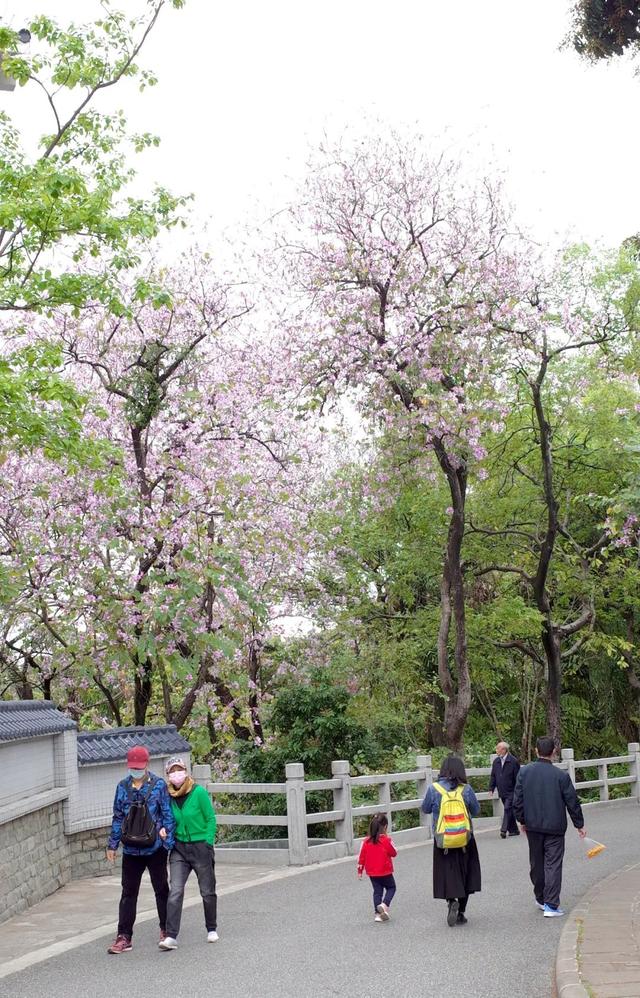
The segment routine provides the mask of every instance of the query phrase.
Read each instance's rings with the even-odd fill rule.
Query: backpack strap
[[[151,795],[155,786],[157,782],[157,778],[150,777],[146,788],[147,792],[143,794],[143,801],[146,803]]]
[[[158,779],[150,776],[147,784],[140,788],[138,792],[142,791],[142,801],[146,804]],[[130,803],[134,801],[134,789],[132,783],[129,782],[129,777],[121,781]]]
[[[442,797],[446,796],[455,791],[449,791],[440,784],[435,781],[432,785],[433,787]]]

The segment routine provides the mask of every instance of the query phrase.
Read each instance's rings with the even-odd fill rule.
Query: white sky
[[[507,171],[507,189],[520,222],[542,240],[554,242],[566,236],[613,244],[640,230],[640,200],[634,194],[634,180],[640,158],[640,80],[625,61],[592,67],[557,47],[565,32],[568,0],[386,0],[326,0],[314,4],[293,0],[188,0],[184,11],[165,10],[142,61],[155,69],[161,81],[156,89],[140,96],[133,88],[114,96],[134,127],[159,133],[162,148],[146,155],[139,165],[145,182],[159,181],[177,192],[197,194],[194,228],[210,217],[216,228],[233,226],[281,205],[302,173],[307,151],[327,129],[330,135],[359,126],[365,115],[408,125],[459,150],[463,160],[474,166],[493,161]],[[100,10],[95,0],[0,0],[0,20],[19,28],[33,11],[60,19],[88,20]],[[0,105],[28,127],[34,122],[35,98],[19,92],[0,95]],[[141,0],[114,0],[132,14],[142,8]]]

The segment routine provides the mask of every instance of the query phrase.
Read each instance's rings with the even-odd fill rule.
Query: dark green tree
[[[620,56],[629,51],[638,51],[640,47],[640,2],[636,0],[577,0],[572,9],[572,26],[567,42],[572,45],[581,56],[593,62],[615,56]]]

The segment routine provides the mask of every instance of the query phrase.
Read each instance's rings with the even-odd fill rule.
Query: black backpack
[[[129,809],[123,821],[121,832],[121,840],[123,845],[142,849],[150,848],[155,845],[157,838],[156,824],[150,813],[147,802],[155,784],[156,780],[150,780],[146,791],[143,795],[142,800],[135,800],[133,788],[125,784],[130,803]]]

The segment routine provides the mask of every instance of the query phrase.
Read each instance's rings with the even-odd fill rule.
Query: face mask
[[[140,769],[129,769],[129,774],[133,780],[139,780],[143,778],[145,774],[145,769],[138,770]]]
[[[187,772],[180,770],[182,771],[178,771],[170,773],[168,778],[172,785],[177,788],[181,787],[185,781],[187,777]]]

